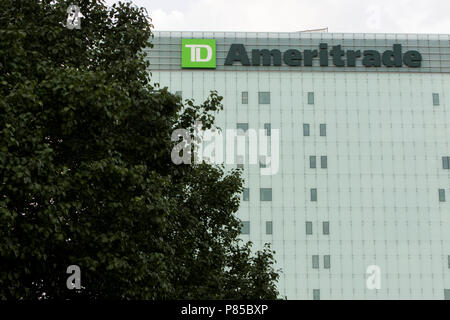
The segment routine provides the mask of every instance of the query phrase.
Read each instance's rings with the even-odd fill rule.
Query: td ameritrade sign
[[[330,61],[336,67],[356,67],[359,59],[363,67],[393,67],[398,68],[406,66],[412,68],[418,68],[422,66],[422,55],[417,50],[412,50],[404,51],[401,44],[393,44],[392,48],[381,52],[377,50],[344,50],[341,45],[334,45],[330,47],[327,43],[320,43],[318,48],[309,49],[302,51],[295,49],[289,49],[283,52],[277,49],[252,49],[249,53],[244,44],[231,44],[225,59],[224,66],[238,65],[247,66],[280,66],[284,64],[291,67],[310,67],[314,65],[314,60],[318,60],[318,64],[322,67],[326,67],[330,65]],[[216,68],[215,40],[209,39],[182,39],[182,68]]]

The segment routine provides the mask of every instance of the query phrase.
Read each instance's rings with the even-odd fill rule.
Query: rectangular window
[[[443,189],[439,189],[439,200],[440,202],[444,202],[446,201],[445,198],[445,190]]]
[[[182,91],[176,91],[175,95],[181,99],[182,99]]]
[[[316,156],[310,156],[310,167],[311,169],[315,169],[316,167]]]
[[[313,105],[314,103],[314,92],[308,92],[308,103],[309,105]]]
[[[237,159],[236,163],[237,161],[237,168],[240,169],[244,169],[244,157],[242,156],[237,156],[236,161]]]
[[[450,289],[444,289],[444,300],[450,300]]]
[[[330,255],[325,255],[324,258],[324,268],[326,269],[330,269],[331,266]]]
[[[324,235],[328,235],[330,234],[329,223],[330,222],[323,222],[323,233]]]
[[[260,191],[260,201],[272,201],[272,189],[270,188],[261,188]]]
[[[241,234],[245,235],[249,235],[250,233],[250,222],[248,221],[243,221],[241,225]]]
[[[242,92],[242,104],[248,104],[248,92]]]
[[[450,157],[443,157],[442,159],[443,165],[443,169],[450,169]]]
[[[326,124],[320,124],[320,136],[324,137],[327,136]]]
[[[313,300],[320,300],[320,290],[318,289],[314,289],[313,292]]]
[[[264,128],[266,132],[266,136],[271,136],[271,125],[270,123],[266,123],[265,125],[264,123]]]
[[[313,269],[319,269],[319,256],[317,255],[313,255],[312,258],[312,265]]]
[[[433,93],[433,106],[439,106],[440,104],[439,98],[439,94],[437,93]]]
[[[270,104],[270,92],[259,92],[258,96],[258,100],[259,104]]]
[[[260,156],[260,159],[259,164],[260,168],[265,168],[267,167],[266,158],[265,156]]]
[[[306,235],[312,235],[313,233],[313,227],[312,222],[306,222]]]
[[[273,225],[272,221],[267,221],[266,224],[266,234],[268,235],[272,235],[273,231]]]
[[[317,189],[311,189],[311,200],[312,202],[316,202],[317,200]]]
[[[303,124],[303,135],[306,136],[310,136],[310,125],[308,124]]]
[[[450,270],[450,254],[448,257],[448,267]]]
[[[249,188],[244,188],[243,195],[243,201],[249,201]]]
[[[321,159],[321,167],[322,169],[326,169],[327,167],[327,156],[322,156]]]
[[[247,131],[249,127],[248,123],[237,123],[236,128],[238,130],[242,130],[244,133],[247,132]]]

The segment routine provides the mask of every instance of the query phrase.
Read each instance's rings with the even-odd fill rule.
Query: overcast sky
[[[450,0],[306,0],[132,0],[136,5],[145,7],[148,11],[156,30],[205,31],[278,31],[287,32],[328,27],[330,32],[365,32],[388,33],[450,33]],[[107,0],[108,5],[115,0]]]

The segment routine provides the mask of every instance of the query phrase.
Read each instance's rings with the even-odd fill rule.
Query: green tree
[[[167,89],[152,85],[144,48],[151,48],[151,22],[144,10],[126,3],[107,8],[102,1],[77,1],[84,16],[81,29],[69,29],[64,26],[70,1],[2,0],[0,4],[0,292],[0,299],[110,298],[119,299],[273,299],[279,296],[275,285],[279,275],[273,268],[273,253],[268,247],[252,254],[251,245],[239,242],[240,223],[234,215],[238,208],[243,185],[239,170],[225,172],[222,167],[204,164],[178,166],[172,163],[170,156],[174,144],[171,140],[171,133],[178,128],[192,129],[195,121],[201,121],[204,129],[214,126],[214,115],[222,109],[221,98],[215,91],[200,106],[189,100],[184,104]],[[79,264],[82,272],[82,289],[69,291],[66,287],[66,267]]]

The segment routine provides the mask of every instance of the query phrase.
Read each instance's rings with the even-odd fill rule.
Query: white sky
[[[155,27],[155,30],[202,31],[278,31],[285,32],[328,27],[330,32],[359,32],[394,33],[450,33],[450,0],[133,0],[132,2],[147,9]],[[106,0],[108,5],[116,0]]]

